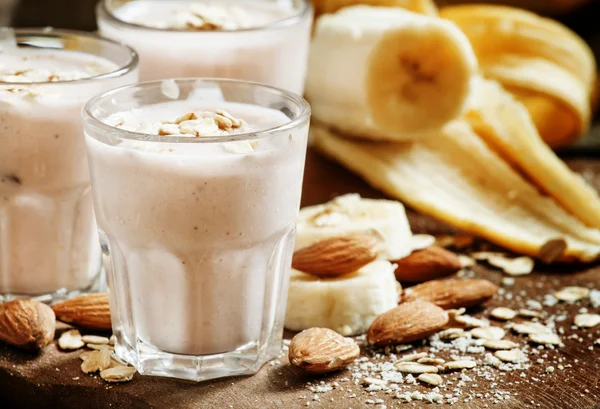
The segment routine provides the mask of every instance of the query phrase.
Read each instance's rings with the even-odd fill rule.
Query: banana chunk
[[[471,83],[477,69],[477,61],[467,38],[452,22],[393,8],[362,6],[353,6],[318,18],[310,54],[306,94],[311,103],[313,118],[354,137],[378,140],[405,140],[425,137],[462,114],[471,90]]]
[[[400,202],[387,200],[378,200],[361,198],[358,194],[347,194],[336,198],[324,204],[302,208],[297,223],[295,249],[300,249],[326,238],[336,236],[343,236],[355,233],[372,232],[382,241],[380,251],[383,258],[390,260],[396,260],[404,257],[412,252],[412,233],[406,215],[405,208]]]
[[[482,141],[465,121],[455,121],[443,129],[435,140],[426,140],[419,143],[359,143],[342,137],[326,129],[313,126],[311,132],[315,147],[363,177],[367,182],[416,209],[516,252],[542,258],[541,253],[547,243],[558,239],[565,240],[567,247],[557,260],[566,261],[592,261],[600,257],[600,230],[589,228],[562,208],[551,198],[543,195]]]
[[[433,0],[314,0],[313,4],[317,15],[328,13],[334,13],[342,8],[360,4],[372,6],[389,7],[396,7],[405,9],[417,13],[434,16],[437,15],[437,8]]]
[[[292,270],[289,287],[285,325],[288,330],[299,331],[313,327],[320,327],[329,328],[345,336],[357,335],[365,333],[375,318],[381,314],[397,306],[399,298],[393,265],[386,260],[376,260],[356,272],[339,277],[326,279],[310,275],[296,270]]]

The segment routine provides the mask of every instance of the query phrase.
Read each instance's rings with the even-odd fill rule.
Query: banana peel
[[[509,158],[516,168],[531,180],[544,192],[552,197],[568,211],[588,226],[600,229],[600,199],[596,191],[579,176],[567,167],[542,140],[526,109],[496,82],[488,80],[480,80],[477,85],[471,108],[465,116],[477,133],[491,148],[497,151],[504,157]]]
[[[348,139],[322,126],[314,125],[311,129],[311,141],[317,149],[359,175],[376,188],[424,213],[516,252],[529,255],[546,261],[587,262],[598,259],[600,255],[600,230],[588,227],[561,207],[554,199],[541,193],[515,170],[495,151],[482,141],[466,121],[457,120],[444,127],[437,136],[417,143],[411,142],[384,143],[360,141]],[[565,243],[566,247],[563,252],[554,256],[552,260],[547,260],[544,253],[552,243]]]
[[[396,7],[405,9],[417,13],[433,16],[437,16],[438,10],[433,0],[313,0],[313,4],[316,16],[327,13],[334,13],[345,7],[357,5],[362,5],[388,7]]]

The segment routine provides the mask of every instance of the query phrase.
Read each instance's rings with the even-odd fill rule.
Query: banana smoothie
[[[53,295],[58,291],[68,292],[87,289],[99,275],[101,264],[101,253],[94,219],[84,139],[81,130],[80,110],[88,98],[101,91],[136,80],[134,72],[127,68],[123,73],[113,74],[135,61],[135,54],[128,48],[86,34],[27,32],[18,31],[16,39],[18,43],[2,48],[0,63],[0,295],[10,298],[14,296]],[[99,45],[114,58],[97,55],[91,50]],[[60,49],[68,43],[71,50]]]
[[[145,81],[167,78],[195,77],[199,76],[243,79],[272,85],[295,93],[302,94],[306,72],[312,16],[312,10],[307,0],[287,0],[275,2],[264,0],[245,1],[241,0],[213,1],[184,0],[164,1],[142,0],[133,1],[105,0],[99,4],[97,9],[99,30],[103,35],[130,45],[141,54],[141,79]]]
[[[96,214],[101,235],[110,253],[109,282],[113,314],[117,313],[117,352],[143,373],[158,373],[198,380],[241,373],[250,373],[280,347],[295,223],[298,213],[308,128],[308,108],[301,98],[293,97],[301,107],[285,108],[286,101],[275,102],[272,88],[241,82],[223,80],[224,88],[212,87],[193,90],[195,80],[178,80],[161,89],[175,101],[159,97],[156,83],[141,84],[134,92],[124,89],[105,97],[104,104],[90,101],[86,114],[86,137]],[[140,352],[149,348],[158,353],[189,356],[184,376],[173,368],[158,369]],[[196,362],[212,356],[223,358],[221,375],[205,374]],[[243,368],[227,368],[228,352],[252,361]],[[138,99],[129,110],[117,111],[104,118],[98,116],[112,110],[111,104],[116,101],[115,111],[126,105],[128,91]],[[227,99],[246,94],[250,86],[256,101],[235,102]],[[147,92],[152,103],[143,104]]]

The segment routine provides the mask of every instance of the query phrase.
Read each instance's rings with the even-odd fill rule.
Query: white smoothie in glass
[[[179,91],[169,97],[161,94],[159,82],[124,88],[88,104],[86,114],[86,137],[98,225],[109,252],[109,285],[118,353],[143,373],[198,380],[253,372],[279,351],[296,219],[299,207],[308,128],[309,107],[302,99],[269,87],[229,80],[178,80]],[[152,358],[176,355],[181,364],[164,368],[164,360]]]
[[[194,76],[232,78],[265,83],[299,94],[303,93],[312,20],[312,10],[308,0],[285,0],[276,2],[267,0],[235,0],[213,1],[183,0],[158,1],[152,0],[124,1],[120,0],[104,0],[97,7],[99,29],[103,35],[130,45],[140,54],[140,73],[142,81],[170,78],[190,77]]]
[[[80,110],[88,98],[104,90],[135,81],[134,67],[137,58],[131,49],[90,35],[64,32],[17,31],[15,44],[2,43],[0,55],[0,295],[7,299],[17,296],[40,296],[49,300],[89,288],[97,279],[101,269],[101,255],[94,217],[84,139],[81,129]]]

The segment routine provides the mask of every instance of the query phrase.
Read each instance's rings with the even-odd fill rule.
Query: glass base
[[[232,351],[220,354],[196,356],[174,354],[162,351],[140,340],[135,346],[121,342],[122,337],[117,332],[116,336],[117,340],[115,347],[116,355],[122,360],[134,366],[139,373],[143,375],[166,377],[195,381],[201,381],[231,376],[252,375],[259,371],[264,364],[278,356],[281,350],[281,340],[275,344],[261,346],[255,342],[244,345]]]
[[[27,294],[5,293],[0,293],[0,303],[11,301],[17,299],[30,299],[45,303],[50,304],[70,298],[83,294],[106,291],[106,280],[104,271],[102,268],[91,284],[86,287],[81,289],[69,290],[62,288],[52,293],[40,294]]]

